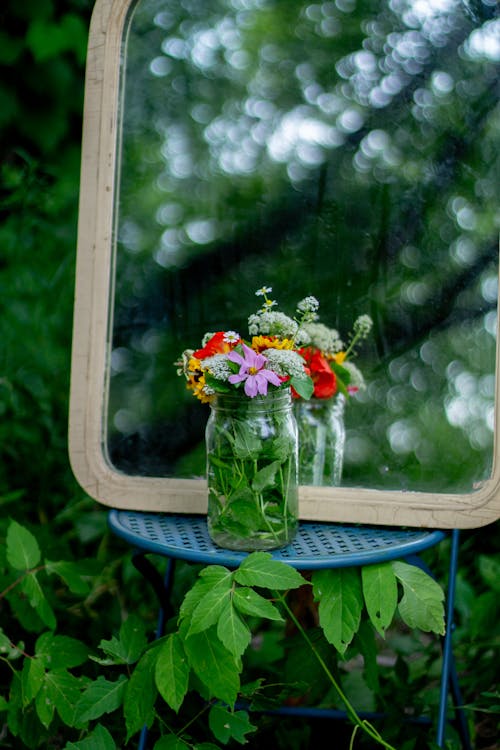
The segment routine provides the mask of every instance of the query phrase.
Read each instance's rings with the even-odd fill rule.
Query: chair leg
[[[443,661],[440,690],[440,696],[436,740],[437,746],[441,748],[444,746],[447,712],[448,695],[451,690],[462,746],[464,750],[472,750],[466,717],[462,708],[462,701],[454,657],[452,640],[454,627],[454,614],[456,579],[458,564],[459,540],[459,530],[452,530],[449,572],[449,576],[447,592],[446,619],[446,632],[443,643]]]

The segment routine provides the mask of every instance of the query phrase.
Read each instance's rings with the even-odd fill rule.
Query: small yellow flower
[[[207,394],[205,391],[206,382],[205,381],[205,376],[202,374],[196,374],[189,377],[187,384],[187,388],[192,391],[195,396],[203,403],[209,403],[212,399],[212,395]]]
[[[201,372],[201,361],[195,357],[191,357],[188,362],[188,371],[192,373]]]
[[[342,351],[333,355],[333,359],[336,363],[340,365],[344,362],[346,357],[346,353]]]
[[[279,349],[288,349],[290,350],[294,348],[294,343],[289,339],[282,339],[272,336],[264,336],[261,335],[257,336],[253,336],[252,341],[251,348],[258,353],[270,348]]]

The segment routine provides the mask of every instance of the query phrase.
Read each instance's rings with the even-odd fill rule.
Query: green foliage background
[[[0,594],[13,583],[6,556],[7,532],[14,521],[35,532],[45,560],[76,562],[85,583],[79,586],[68,572],[66,580],[40,572],[45,597],[56,618],[58,634],[79,639],[95,652],[100,640],[117,631],[129,612],[137,612],[151,632],[154,626],[154,601],[130,566],[127,550],[106,532],[106,512],[85,496],[72,477],[67,454],[67,420],[82,107],[87,33],[92,5],[91,0],[6,0],[0,8],[0,524]],[[493,747],[490,733],[495,730],[495,666],[498,656],[498,525],[463,534],[457,605],[459,617],[456,639],[467,702],[481,708],[472,713],[478,748]],[[4,725],[3,702],[8,699],[12,669],[3,657],[0,663],[0,746],[61,748],[79,735],[59,723],[44,728],[32,710],[27,710],[20,723],[18,740],[9,735]],[[0,629],[16,635],[25,652],[34,654],[38,637],[50,618],[46,610],[32,610],[23,596],[8,599],[0,595]],[[126,735],[119,717],[108,720],[115,740]],[[96,661],[86,672],[86,679],[103,680],[101,667]],[[283,741],[284,723],[273,735],[273,747]],[[192,579],[191,570],[182,570],[180,578],[185,587]],[[445,549],[435,561],[438,570],[445,571]],[[305,727],[295,725],[295,737],[301,737]],[[105,746],[107,730],[100,729],[100,738]]]

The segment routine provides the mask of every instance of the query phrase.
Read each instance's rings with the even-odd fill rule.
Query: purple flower
[[[257,394],[266,395],[269,383],[277,386],[281,385],[281,381],[277,374],[270,370],[264,369],[268,361],[266,357],[261,354],[258,354],[242,342],[244,357],[234,350],[229,353],[226,357],[231,361],[241,366],[240,367],[239,373],[230,375],[228,379],[231,384],[233,384],[245,381],[244,390],[246,395],[251,398],[255,397]]]

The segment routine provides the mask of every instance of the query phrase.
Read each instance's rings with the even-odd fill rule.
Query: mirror
[[[76,476],[89,493],[104,504],[148,510],[203,513],[206,507],[204,428],[209,408],[192,397],[173,363],[185,348],[198,349],[205,332],[231,329],[247,335],[247,319],[260,305],[254,291],[268,285],[281,310],[293,315],[298,300],[312,294],[320,301],[320,320],[346,340],[358,315],[370,314],[374,327],[355,355],[366,386],[349,398],[345,412],[346,444],[341,487],[301,487],[301,517],[314,519],[450,527],[480,526],[498,517],[498,463],[496,459],[498,250],[497,207],[499,22],[494,1],[467,3],[453,0],[417,2],[399,0],[370,7],[346,0],[318,3],[260,0],[102,0],[96,4],[90,36],[83,152],[70,423],[70,452]]]

